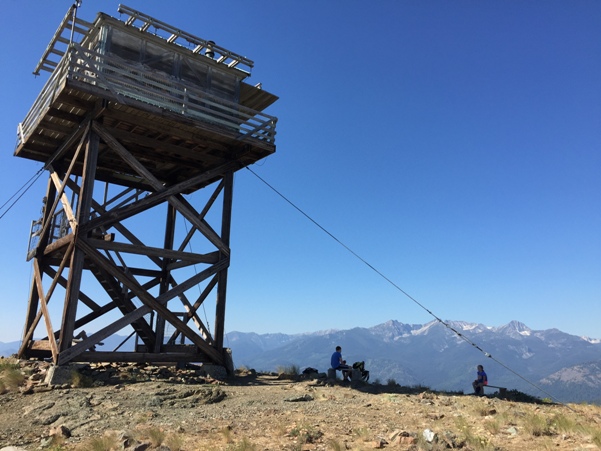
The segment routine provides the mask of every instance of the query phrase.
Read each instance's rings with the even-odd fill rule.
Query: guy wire
[[[530,385],[546,395],[551,399],[573,411],[575,410],[559,400],[554,396],[494,357],[464,335],[456,330],[436,315],[430,310],[400,287],[389,278],[359,255],[348,246],[341,241],[295,204],[269,183],[248,167],[245,168],[285,201],[335,241],[382,278],[430,315],[437,321],[486,356]]]

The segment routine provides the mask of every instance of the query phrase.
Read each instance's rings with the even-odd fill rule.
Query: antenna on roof
[[[72,44],[74,35],[76,18],[77,16],[77,11],[80,6],[81,8],[82,0],[75,0],[74,4],[72,6],[72,24],[70,37],[69,42],[69,44]]]

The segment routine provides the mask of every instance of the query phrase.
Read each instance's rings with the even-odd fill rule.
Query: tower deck
[[[151,33],[140,33],[139,29],[99,12],[95,24],[78,24],[84,37],[80,43],[71,42],[25,119],[19,125],[15,155],[47,163],[73,155],[88,122],[93,119],[100,122],[148,168],[157,178],[169,186],[233,161],[241,168],[249,165],[275,152],[275,127],[277,119],[260,111],[277,100],[276,96],[242,81],[248,74],[229,65],[221,64],[219,59],[206,56]],[[101,144],[98,161],[97,180],[146,189],[145,181],[126,167]],[[124,47],[130,54],[144,47],[145,56],[133,59],[123,59]],[[186,77],[183,69],[175,77],[173,67],[189,67],[194,77]],[[173,60],[167,67],[153,67],[152,60]],[[76,162],[73,174],[81,174],[81,163]],[[209,179],[190,189],[197,189],[215,180]],[[63,33],[70,25],[65,22]]]

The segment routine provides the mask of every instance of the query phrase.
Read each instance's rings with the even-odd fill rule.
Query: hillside
[[[0,379],[4,385],[0,399],[0,448],[12,446],[20,450],[49,449],[53,451],[72,450],[84,451],[113,449],[178,451],[259,450],[344,450],[395,449],[406,450],[460,448],[467,450],[580,449],[596,449],[601,446],[601,407],[586,405],[557,405],[544,403],[517,393],[509,393],[509,399],[437,392],[394,385],[377,385],[354,382],[350,385],[319,379],[306,379],[285,374],[257,374],[250,370],[218,382],[204,374],[201,368],[177,369],[126,365],[94,365],[73,372],[69,383],[50,387],[43,383],[48,364],[4,360],[0,368]]]

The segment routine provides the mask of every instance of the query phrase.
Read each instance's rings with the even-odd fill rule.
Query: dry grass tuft
[[[94,437],[87,441],[81,444],[81,446],[77,449],[80,451],[113,451],[119,448],[120,444],[118,439],[114,433],[108,433],[98,437]]]
[[[22,385],[25,380],[25,377],[18,367],[7,366],[2,368],[0,374],[0,392],[12,391],[17,389]]]

